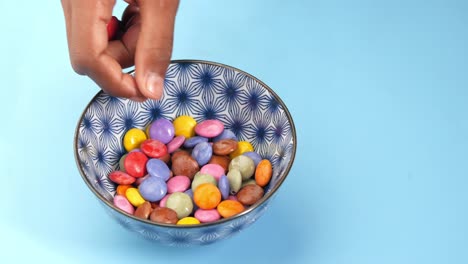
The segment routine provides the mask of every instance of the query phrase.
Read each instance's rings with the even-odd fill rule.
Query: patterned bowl
[[[149,100],[140,104],[126,99],[112,97],[102,92],[98,93],[87,106],[79,120],[76,130],[74,146],[77,165],[84,181],[110,215],[124,227],[148,239],[160,242],[166,245],[182,246],[208,244],[231,236],[252,224],[264,213],[291,169],[296,151],[296,133],[292,118],[285,105],[275,92],[262,82],[249,74],[235,68],[217,63],[202,61],[184,61],[173,61],[167,71],[164,94],[161,100]],[[273,165],[273,174],[271,182],[265,188],[265,195],[259,202],[240,214],[217,222],[184,227],[156,223],[130,215],[115,207],[112,202],[116,187],[106,176],[118,166],[119,159],[124,153],[122,141],[125,132],[134,127],[142,129],[153,120],[162,117],[172,120],[178,115],[189,115],[195,118],[198,122],[205,119],[217,119],[222,121],[227,129],[231,129],[240,140],[246,140],[252,143],[255,149],[262,157],[270,160]]]

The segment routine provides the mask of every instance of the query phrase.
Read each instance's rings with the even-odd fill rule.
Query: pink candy
[[[238,201],[237,197],[233,195],[232,195],[228,197],[227,200],[231,200]]]
[[[168,182],[167,183],[167,192],[170,193],[179,192],[183,192],[187,190],[191,184],[191,183],[190,179],[186,176],[175,176],[171,178],[170,178]]]
[[[201,209],[197,209],[199,210],[196,210],[194,215],[200,222],[205,223],[212,222],[216,221],[220,219],[220,215],[216,209],[207,210]]]
[[[181,147],[185,141],[185,137],[183,136],[178,136],[173,139],[167,144],[167,149],[168,153],[172,153]]]
[[[224,124],[221,121],[217,120],[206,120],[201,122],[195,126],[195,132],[200,136],[211,138],[215,137],[219,135],[223,132],[224,128]]]
[[[163,197],[160,201],[159,206],[162,207],[166,207],[166,204],[167,200],[170,195],[171,194],[167,194],[167,195]]]
[[[113,201],[115,206],[120,209],[128,213],[133,215],[134,213],[134,209],[133,205],[129,202],[125,196],[120,195],[116,195]]]
[[[200,173],[204,174],[208,174],[212,176],[218,181],[223,174],[224,176],[224,168],[217,164],[206,164],[201,168]]]

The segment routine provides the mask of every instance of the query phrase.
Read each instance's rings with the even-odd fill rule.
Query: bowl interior
[[[273,167],[273,174],[271,182],[266,188],[265,200],[277,189],[287,175],[294,159],[295,151],[295,131],[292,119],[285,105],[273,91],[256,78],[235,68],[215,63],[200,61],[176,61],[170,64],[166,77],[164,94],[161,100],[149,100],[140,104],[127,99],[118,98],[99,92],[86,108],[78,124],[75,141],[75,152],[79,169],[84,179],[94,190],[96,195],[111,204],[117,186],[108,179],[109,172],[118,168],[119,159],[125,152],[122,142],[125,132],[134,127],[143,129],[152,121],[158,118],[165,118],[172,120],[179,115],[188,115],[193,117],[199,122],[206,119],[217,119],[222,121],[227,129],[232,130],[239,139],[251,142],[255,149],[262,157],[271,160]]]

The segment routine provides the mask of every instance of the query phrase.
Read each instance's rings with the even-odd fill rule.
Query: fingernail
[[[164,81],[160,76],[154,73],[148,73],[146,79],[146,88],[149,94],[148,97],[152,98],[153,99],[160,99],[162,93]]]

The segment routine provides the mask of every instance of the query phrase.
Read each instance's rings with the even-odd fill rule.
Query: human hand
[[[87,75],[92,79],[106,92],[114,96],[125,97],[138,101],[143,101],[148,98],[159,99],[163,93],[164,77],[171,58],[175,17],[177,12],[179,0],[124,0],[129,4],[122,17],[123,32],[117,40],[108,41],[107,25],[112,17],[112,11],[116,0],[61,0],[65,17],[70,58],[73,69],[80,75]],[[135,65],[135,78],[128,74],[123,73],[122,69]]]

